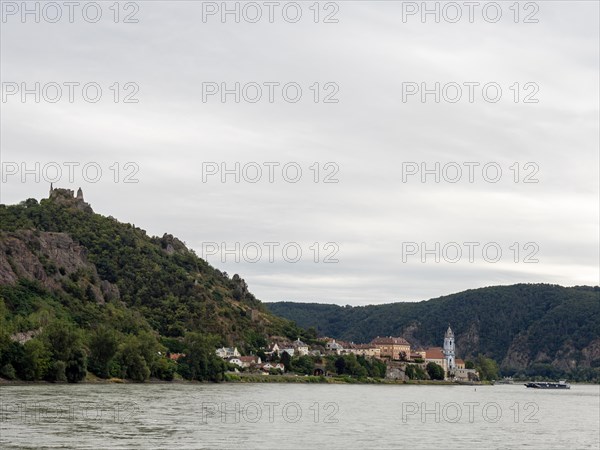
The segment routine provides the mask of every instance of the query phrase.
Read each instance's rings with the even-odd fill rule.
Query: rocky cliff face
[[[565,344],[553,354],[544,351],[530,352],[531,346],[526,333],[522,333],[513,340],[509,349],[505,357],[502,362],[502,367],[509,367],[521,370],[526,368],[532,364],[540,363],[543,364],[549,364],[563,370],[572,370],[578,367],[596,367],[600,359],[600,339],[593,340],[587,345],[580,350],[576,349],[572,344]]]
[[[468,328],[465,333],[459,334],[456,337],[456,346],[461,349],[464,356],[468,355],[470,357],[476,356],[480,349],[480,326],[478,321],[472,323]]]
[[[21,278],[38,281],[45,287],[54,291],[65,289],[82,289],[90,299],[101,303],[112,298],[119,298],[119,292],[117,287],[105,280],[100,280],[95,266],[88,261],[86,249],[78,244],[66,233],[59,233],[24,230],[13,232],[0,232],[0,284],[14,284]]]
[[[48,305],[49,310],[61,309],[60,313],[85,328],[97,325],[98,316],[109,322],[108,327],[117,327],[112,321],[120,321],[118,327],[128,333],[135,329],[151,329],[168,338],[179,339],[189,332],[217,335],[224,344],[238,344],[252,338],[249,349],[257,339],[276,332],[298,336],[301,331],[294,325],[265,311],[264,307],[248,290],[247,284],[237,275],[230,277],[196,256],[182,241],[169,234],[160,237],[147,235],[145,231],[131,224],[120,223],[117,219],[95,214],[84,200],[81,189],[75,195],[71,189],[51,188],[49,198],[40,201],[30,198],[16,205],[0,205],[0,288],[5,294],[4,304],[17,315],[33,316],[32,323],[18,324],[20,331],[29,331],[39,327],[36,311]],[[104,308],[105,301],[111,307]]]

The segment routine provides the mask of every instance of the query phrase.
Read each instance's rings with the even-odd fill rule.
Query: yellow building
[[[381,352],[380,348],[372,344],[351,344],[346,350],[346,352],[357,355],[361,355],[367,357],[372,357],[381,358]]]
[[[408,359],[410,356],[410,344],[404,339],[400,337],[393,337],[377,337],[371,341],[371,345],[380,348],[380,355],[382,358],[401,359]]]
[[[444,373],[447,374],[448,368],[447,360],[445,356],[441,347],[433,347],[425,350],[425,362],[427,363],[431,362],[435,363],[439,365],[444,369]]]

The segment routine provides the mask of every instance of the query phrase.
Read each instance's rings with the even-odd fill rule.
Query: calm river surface
[[[480,449],[491,448],[572,449],[600,447],[600,386],[576,385],[569,391],[527,389],[522,385],[480,386],[447,386],[270,384],[171,384],[35,385],[1,386],[0,448],[100,448],[303,449],[313,448],[332,449]]]

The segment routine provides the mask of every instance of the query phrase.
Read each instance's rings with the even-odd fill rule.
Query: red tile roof
[[[253,362],[257,361],[257,357],[255,356],[243,356],[239,357],[240,361],[245,362]]]
[[[445,357],[442,351],[442,347],[433,347],[425,350],[427,359],[444,359]]]
[[[378,337],[372,340],[370,344],[379,345],[410,345],[404,338],[398,337],[393,337],[389,336],[391,337]]]
[[[359,349],[375,349],[376,347],[372,344],[356,344],[352,347],[354,348]]]

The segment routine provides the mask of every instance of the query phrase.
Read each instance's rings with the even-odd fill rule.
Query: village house
[[[221,347],[223,348],[219,348],[215,351],[218,357],[225,359],[242,356],[241,355],[238,350],[237,347]]]
[[[308,346],[298,339],[298,340],[293,342],[293,343],[288,340],[286,340],[282,337],[274,337],[272,342],[265,351],[265,355],[270,357],[275,356],[280,357],[284,352],[293,357],[295,353],[300,353],[299,349],[306,350],[306,355],[308,352]]]
[[[371,345],[380,348],[380,356],[383,358],[389,358],[393,360],[408,359],[410,355],[410,344],[404,338],[398,337],[377,337],[371,341]]]
[[[252,366],[261,364],[261,358],[257,356],[253,355],[249,356],[243,356],[239,357],[240,362],[241,360],[242,366],[240,367],[247,368],[252,367]]]
[[[293,346],[300,356],[304,356],[309,354],[309,349],[308,345],[303,342],[298,338],[297,340],[293,342]]]
[[[276,342],[271,344],[270,344],[267,349],[264,353],[268,356],[272,356],[274,355],[279,356],[279,352],[280,350],[279,346]]]
[[[228,359],[227,360],[228,363],[236,365],[241,368],[244,367],[242,362],[240,358],[238,357],[232,357]]]
[[[344,349],[344,347],[334,339],[332,339],[327,341],[326,345],[326,349],[329,351],[336,353],[334,354],[340,355]]]
[[[260,369],[268,372],[269,370],[274,369],[278,369],[282,371],[283,372],[285,372],[285,368],[283,364],[281,363],[267,362],[259,366]]]
[[[279,355],[283,355],[281,354],[286,353],[291,357],[293,357],[295,353],[295,349],[290,347],[291,348],[281,348],[279,351]]]

